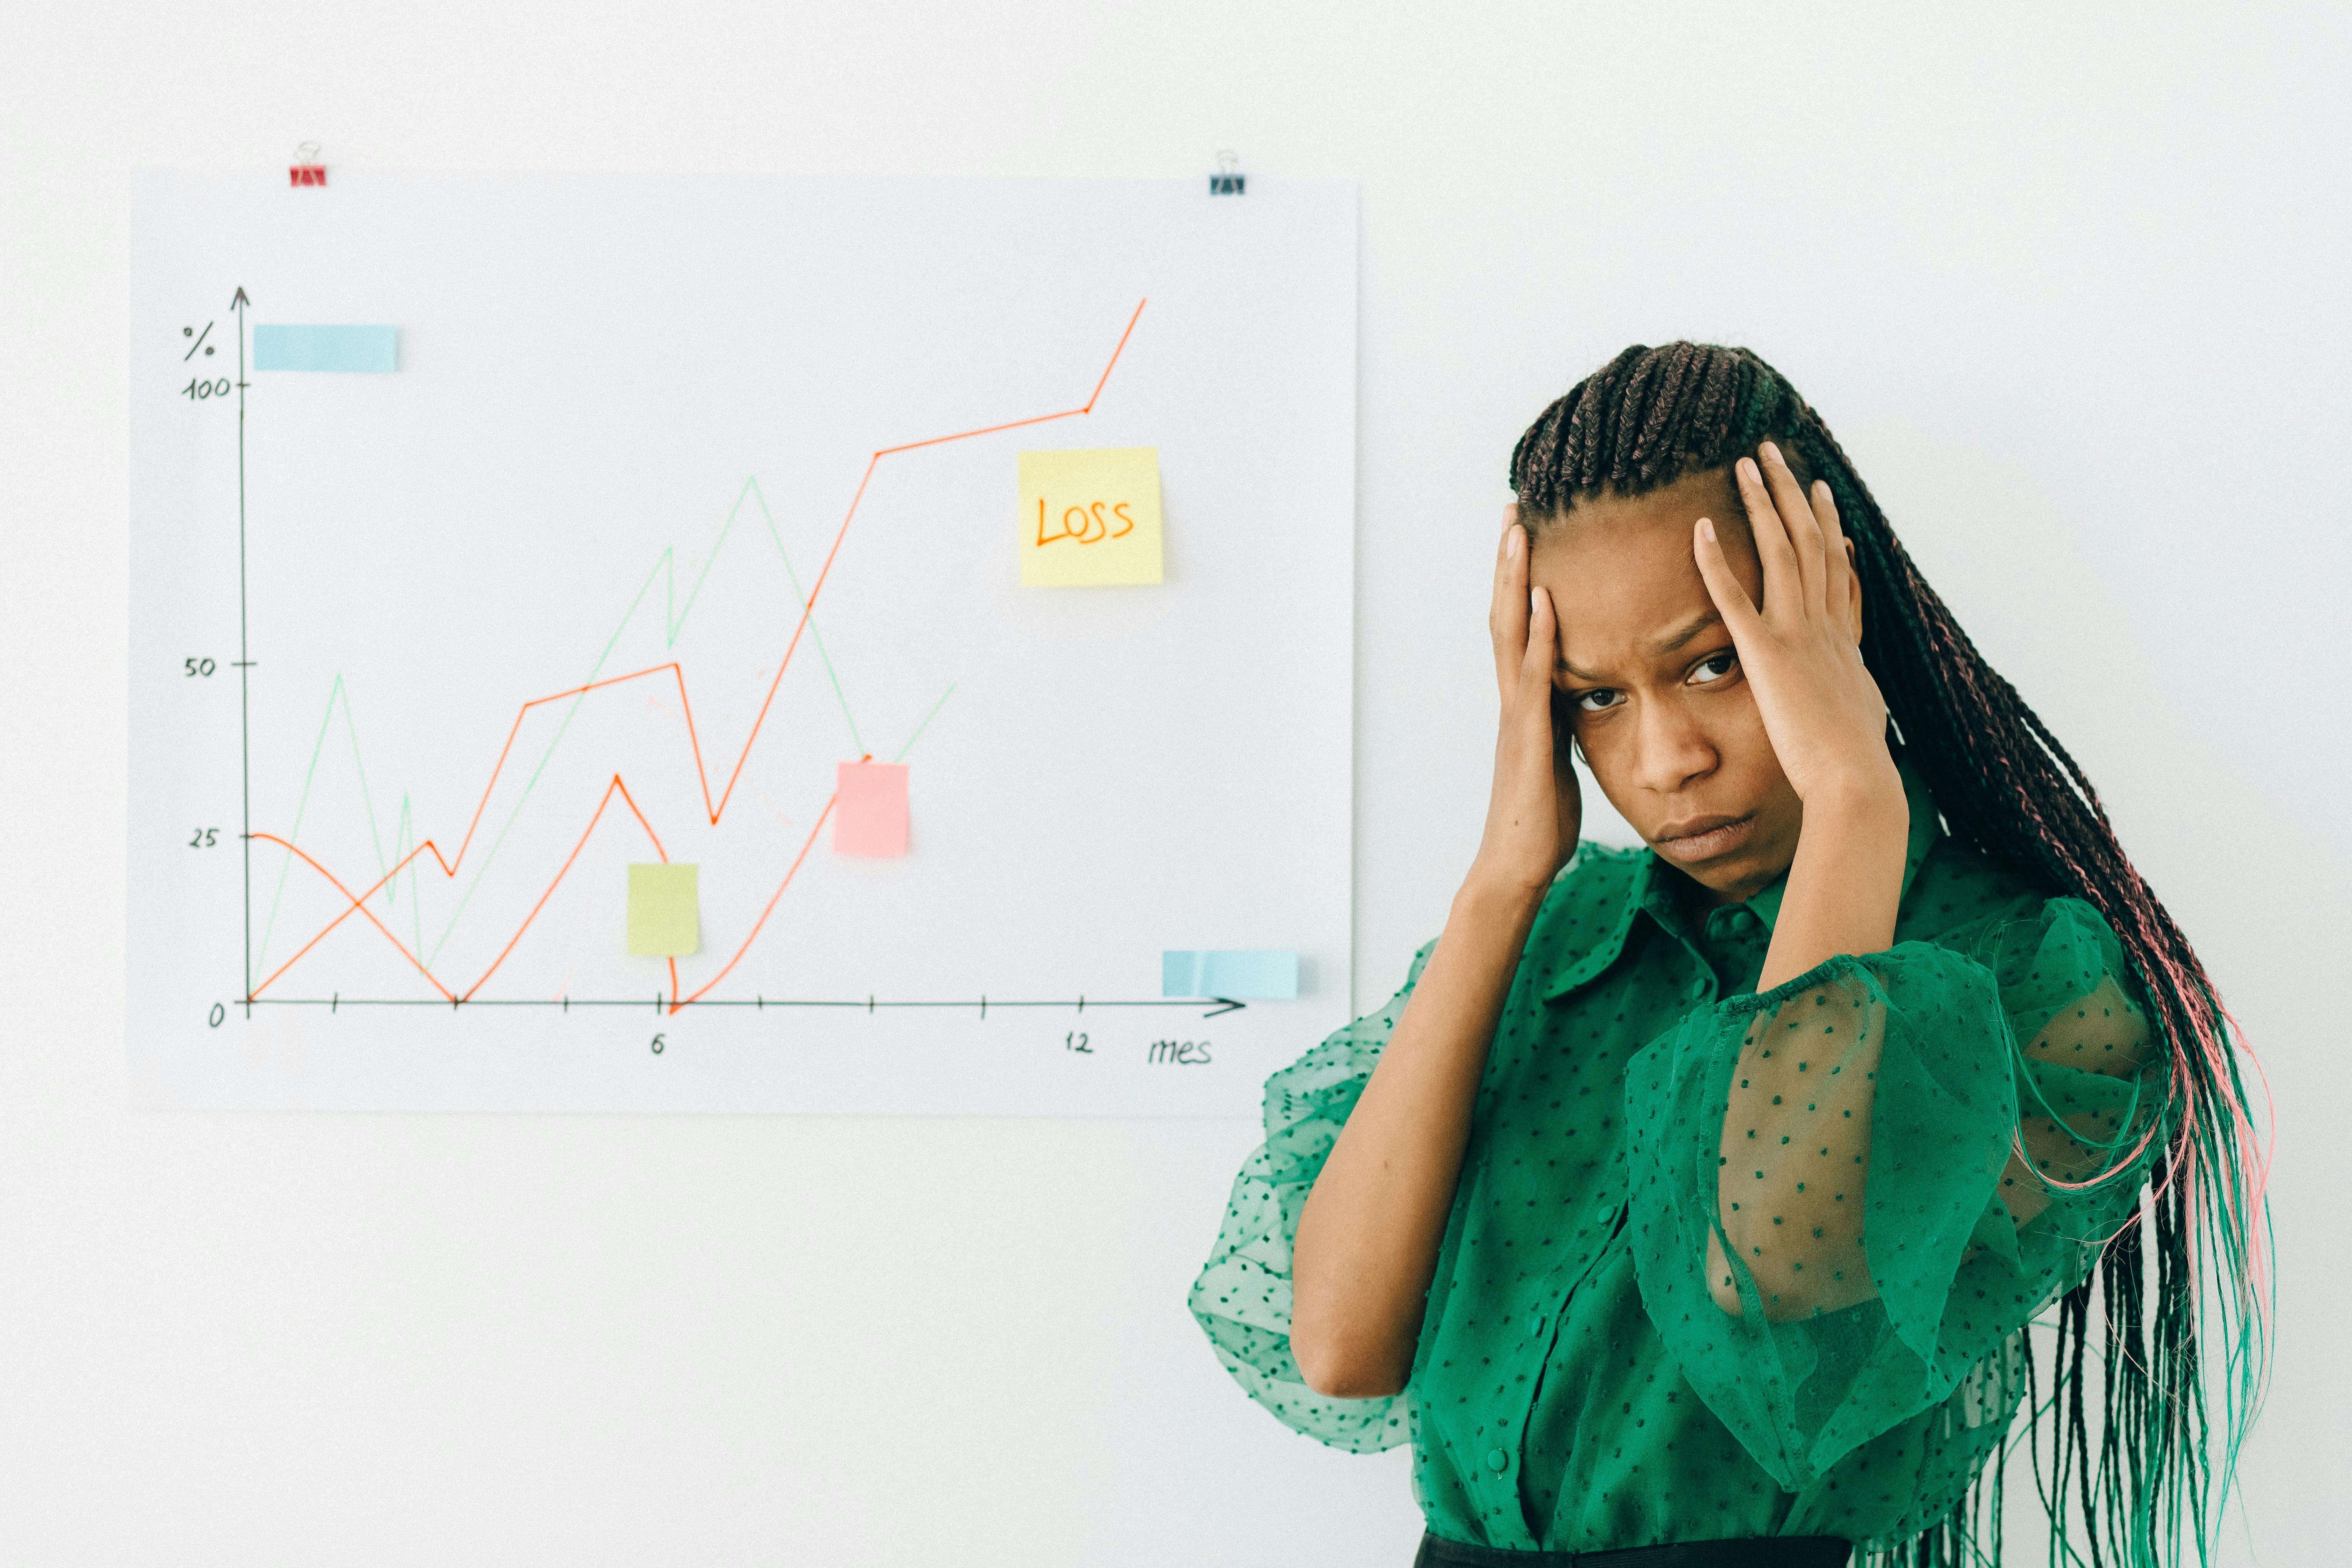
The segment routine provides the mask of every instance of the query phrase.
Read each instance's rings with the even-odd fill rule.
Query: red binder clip
[[[327,169],[320,160],[320,145],[314,142],[306,142],[299,144],[296,163],[289,166],[289,184],[294,186],[325,186],[327,183]]]

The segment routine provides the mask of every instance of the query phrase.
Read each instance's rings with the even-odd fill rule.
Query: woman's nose
[[[1718,754],[1703,730],[1685,714],[1679,704],[1668,701],[1643,703],[1638,712],[1636,780],[1642,788],[1660,794],[1676,794],[1714,769]]]

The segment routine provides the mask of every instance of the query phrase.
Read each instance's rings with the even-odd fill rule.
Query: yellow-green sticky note
[[[1081,586],[1160,584],[1163,579],[1160,481],[1156,447],[1021,451],[1018,456],[1020,582],[1025,586]]]
[[[698,865],[667,863],[633,863],[628,866],[627,952],[632,955],[684,956],[698,949]]]

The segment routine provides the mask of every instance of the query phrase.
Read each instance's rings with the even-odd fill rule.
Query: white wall
[[[1401,1455],[1353,1460],[1289,1436],[1226,1385],[1181,1304],[1253,1130],[1244,1122],[146,1115],[122,1109],[125,170],[144,163],[274,167],[306,136],[347,165],[961,174],[1198,174],[1228,145],[1253,169],[1361,179],[1364,268],[1359,612],[1358,998],[1383,995],[1442,912],[1476,837],[1491,715],[1480,617],[1507,446],[1545,400],[1625,342],[1691,335],[1749,343],[1789,372],[1831,420],[1933,581],[2101,784],[2126,844],[2204,952],[2267,1065],[2284,1120],[2275,1184],[2280,1376],[2245,1464],[2251,1562],[2340,1555],[2352,1378],[2326,1303],[2352,1282],[2325,1183],[2352,1109],[2337,1004],[2352,915],[2343,826],[2352,662],[2341,637],[2347,578],[2347,42],[2341,10],[2221,7],[1452,5],[68,5],[20,0],[0,15],[0,434],[7,869],[0,886],[0,1561],[32,1563],[1404,1563],[1417,1529]]]

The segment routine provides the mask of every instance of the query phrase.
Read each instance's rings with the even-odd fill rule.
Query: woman
[[[1232,1374],[1288,1425],[1355,1452],[1413,1442],[1426,1564],[1543,1564],[1550,1553],[1619,1552],[1622,1567],[1966,1561],[1999,1556],[1999,1452],[2021,1405],[2053,1430],[2034,1452],[2055,1531],[2086,1530],[2095,1562],[2168,1562],[2213,1523],[2200,1344],[2228,1349],[2224,1476],[2257,1374],[2254,1142],[2221,1008],[2192,950],[2119,848],[2089,782],[1924,584],[1825,426],[1775,371],[1747,351],[1684,343],[1629,349],[1546,410],[1516,448],[1491,615],[1502,715],[1484,838],[1444,926],[1387,1007],[1335,1035],[1267,1083],[1265,1144],[1247,1163],[1192,1306]],[[1578,841],[1581,804],[1570,744],[1647,847],[1625,852]],[[2025,1325],[2055,1301],[2057,1347],[2041,1394]],[[2219,1264],[2218,1322],[2197,1333],[2197,1263]],[[2102,1296],[2100,1377],[2084,1375],[2095,1281]]]

